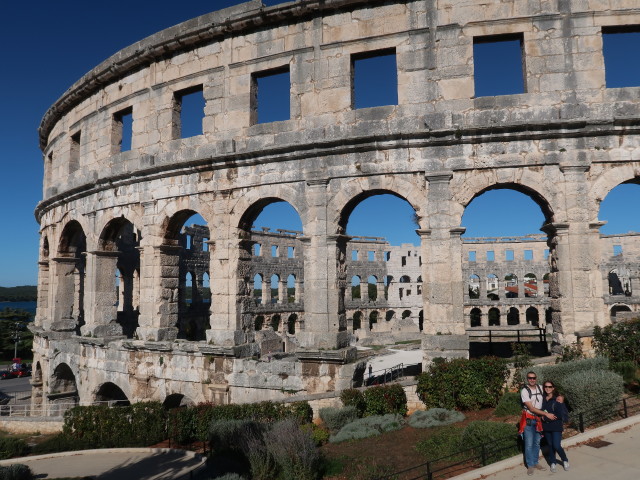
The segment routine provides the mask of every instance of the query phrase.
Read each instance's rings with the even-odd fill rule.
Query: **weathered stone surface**
[[[241,401],[285,397],[288,389],[310,393],[342,388],[353,375],[348,345],[356,341],[412,334],[424,340],[425,357],[465,355],[463,337],[468,330],[485,327],[492,307],[526,325],[526,310],[536,306],[539,322],[550,324],[556,346],[576,340],[577,333],[609,322],[619,311],[640,309],[637,236],[600,236],[599,204],[614,187],[640,177],[638,88],[606,89],[602,48],[602,28],[640,22],[640,10],[635,0],[618,0],[613,10],[607,2],[464,1],[302,0],[267,8],[254,1],[197,18],[154,35],[120,51],[76,82],[45,114],[39,132],[44,158],[44,197],[36,211],[42,237],[34,362],[44,382],[33,398],[46,399],[52,384],[76,384],[80,400],[187,398],[191,401]],[[512,188],[529,194],[544,211],[546,240],[503,240],[494,249],[534,250],[533,270],[519,256],[513,264],[468,261],[471,247],[480,256],[489,246],[464,242],[461,218],[472,199],[492,188]],[[385,302],[382,276],[401,271],[391,262],[348,260],[358,241],[345,236],[346,219],[358,202],[376,193],[390,193],[406,199],[415,209],[421,244],[406,255],[407,285],[393,285]],[[506,34],[522,38],[525,93],[477,98],[474,79],[474,40]],[[398,105],[353,109],[352,61],[377,52],[397,53]],[[256,76],[287,69],[290,75],[289,120],[257,124]],[[290,203],[300,215],[304,234],[257,235],[251,225],[265,205],[278,199]],[[502,292],[512,272],[520,289],[530,288],[520,281],[532,272],[540,285],[548,272],[548,295],[472,299],[469,295],[470,275],[477,275],[480,294],[490,294],[488,275],[495,274]],[[206,101],[201,135],[180,139],[181,97],[199,91]],[[209,241],[193,243],[208,255],[187,255],[186,237],[203,238],[203,231],[181,232],[182,224],[196,211],[209,225]],[[347,296],[354,275],[375,275],[377,296],[370,303]],[[284,380],[274,368],[288,368],[284,358],[265,366],[256,360],[266,349],[304,355]],[[258,239],[267,247],[296,248],[302,261],[290,261],[282,255],[261,263],[251,250]],[[132,111],[132,150],[121,153],[121,115]],[[254,299],[253,275],[279,276],[279,285],[263,288],[260,304]],[[367,240],[360,245],[382,255],[385,243]],[[295,276],[295,297],[289,303],[286,277]],[[471,327],[472,309],[481,309],[480,327]],[[354,332],[354,317],[359,311],[365,328]],[[260,335],[258,316],[274,335]],[[192,291],[186,296],[186,273],[191,274]],[[624,256],[611,255],[614,244],[622,247]],[[548,269],[540,251],[549,248]],[[78,332],[102,337],[77,337]]]

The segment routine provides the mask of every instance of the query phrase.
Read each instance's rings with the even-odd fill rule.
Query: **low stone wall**
[[[46,434],[50,434],[62,432],[64,422],[62,417],[13,417],[9,418],[4,418],[0,419],[0,429],[15,434],[31,434],[35,433]]]

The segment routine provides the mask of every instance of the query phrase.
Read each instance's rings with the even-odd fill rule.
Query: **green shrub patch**
[[[19,464],[14,464],[6,466],[0,466],[0,480],[32,480],[35,478],[31,470],[27,465]]]
[[[365,405],[366,407],[364,396],[361,390],[355,389],[346,389],[341,392],[340,398],[344,406],[352,406],[356,408],[359,417],[363,417],[365,410]]]
[[[429,428],[443,426],[463,421],[466,417],[460,412],[439,408],[434,408],[424,411],[419,410],[413,413],[409,418],[407,423],[414,428]]]
[[[577,372],[563,379],[563,385],[567,400],[567,404],[570,409],[570,414],[576,421],[578,416],[582,413],[585,424],[589,424],[604,420],[616,414],[615,403],[621,400],[624,390],[623,378],[618,374],[609,370],[594,370]]]
[[[369,388],[364,391],[365,411],[364,416],[393,414],[406,415],[407,411],[407,400],[405,392],[401,385],[397,384],[377,386]]]
[[[594,332],[593,343],[597,353],[607,357],[613,362],[631,361],[640,366],[640,339],[640,319],[633,319],[635,320],[626,321],[608,325],[603,328],[598,326],[594,327]]]
[[[491,357],[483,357],[478,359],[461,359],[444,360],[432,363],[427,371],[418,376],[417,394],[429,409],[435,407],[449,409],[472,410],[495,406],[501,396],[508,375],[507,360]]]
[[[396,414],[388,414],[381,416],[371,416],[359,419],[344,426],[336,435],[332,435],[328,440],[332,443],[338,443],[349,440],[361,439],[379,435],[385,432],[401,429],[404,423],[402,415]]]
[[[15,457],[19,457],[27,454],[29,449],[25,441],[21,439],[12,437],[0,437],[0,459],[7,459]]]
[[[496,416],[501,417],[516,415],[520,415],[522,411],[522,407],[521,396],[519,392],[515,393],[513,392],[506,392],[500,399],[494,413]]]
[[[492,463],[518,454],[517,441],[517,427],[513,424],[485,421],[476,421],[468,424],[461,435],[460,444],[461,449],[466,448],[471,448],[476,456],[483,457],[486,463]]]
[[[319,415],[322,420],[329,429],[334,432],[338,431],[345,425],[354,421],[358,418],[358,412],[355,406],[349,406],[341,408],[326,407],[319,410]]]

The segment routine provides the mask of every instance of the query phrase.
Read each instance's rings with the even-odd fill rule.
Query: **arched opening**
[[[499,301],[499,283],[497,275],[493,274],[489,274],[486,281],[487,295],[487,299],[493,301]]]
[[[352,277],[351,286],[352,284],[351,291],[351,299],[354,300],[360,300],[361,298],[361,284],[360,286],[361,281],[359,276],[354,276]]]
[[[367,284],[368,298],[369,301],[376,301],[377,299],[377,279],[375,276],[371,275],[368,278]]]
[[[166,409],[180,408],[194,405],[193,401],[187,397],[181,394],[169,394],[165,399],[162,406]]]
[[[480,299],[480,278],[477,274],[473,274],[469,277],[468,294],[470,299]]]
[[[482,324],[482,311],[478,308],[473,308],[470,312],[470,327],[480,327]]]
[[[173,297],[163,299],[165,303],[170,304],[175,303],[175,287],[177,283],[177,314],[170,314],[174,320],[170,321],[177,329],[178,338],[194,341],[206,340],[206,332],[210,327],[210,313],[211,305],[215,300],[211,295],[211,286],[204,284],[205,278],[210,279],[210,232],[207,223],[201,215],[192,210],[182,210],[174,215],[168,222],[165,234],[164,244],[161,251],[163,257],[172,257],[165,260],[162,279],[163,291],[174,292]]]
[[[411,283],[409,274],[415,278],[421,273],[420,240],[415,231],[419,227],[415,210],[405,199],[392,192],[381,190],[371,190],[360,194],[347,203],[340,216],[338,234],[346,234],[343,244],[339,239],[337,257],[342,264],[337,267],[339,271],[345,270],[347,280],[351,281],[352,295],[345,298],[345,306],[348,310],[357,308],[362,304],[350,304],[350,302],[376,302],[376,308],[380,308],[386,322],[392,319],[388,315],[389,311],[399,311],[422,308],[422,296],[417,294],[420,289],[415,283]],[[367,291],[357,292],[358,284],[363,289],[365,280]],[[378,321],[376,312],[376,321],[369,320],[370,328]],[[357,284],[355,278],[360,279],[361,283]],[[401,278],[403,283],[393,280]]]
[[[104,322],[111,324],[108,328],[112,329],[114,324],[118,324],[122,333],[128,338],[132,338],[138,326],[140,295],[139,275],[140,265],[140,232],[136,230],[133,224],[123,217],[112,220],[106,225],[100,237],[100,251],[96,258],[98,275],[107,275],[113,278],[111,291],[101,291],[96,296],[98,303],[97,307]],[[99,290],[103,282],[97,282]]]
[[[281,315],[279,314],[273,314],[271,318],[271,327],[275,332],[279,332],[280,328],[281,320]]]
[[[506,275],[504,279],[505,281],[504,287],[505,291],[505,298],[518,298],[519,292],[518,278],[515,274],[511,273]]]
[[[418,319],[419,321],[419,331],[421,331],[422,333],[424,326],[424,315],[423,310],[420,310]]]
[[[387,322],[392,320],[394,317],[396,313],[394,310],[388,310],[385,315],[385,319]]]
[[[362,312],[358,311],[354,313],[353,318],[353,332],[362,328],[362,316],[363,316]]]
[[[640,205],[640,176],[618,185],[609,192],[601,203],[598,215],[599,219],[607,222],[600,229],[601,260],[606,267],[607,277],[604,282],[610,296],[629,297],[623,302],[638,305],[634,298],[634,292],[640,284],[640,264],[637,253],[640,249],[640,221],[637,215],[629,213],[634,210],[634,206]],[[611,308],[611,320],[614,321],[615,315],[618,305]],[[609,299],[610,303],[621,299]]]
[[[515,307],[511,307],[508,312],[507,315],[507,324],[510,325],[518,325],[520,322],[520,315],[519,310]]]
[[[529,307],[526,311],[526,320],[527,324],[537,327],[539,327],[539,313],[537,308],[533,307]]]
[[[58,256],[54,259],[55,265],[56,289],[55,294],[54,319],[51,329],[55,331],[72,331],[80,335],[80,329],[85,323],[84,319],[85,315],[85,283],[86,261],[86,237],[82,228],[77,221],[71,221],[65,225],[62,233],[58,250]]]
[[[378,312],[376,311],[372,311],[369,316],[369,329],[371,330],[373,329],[373,325],[377,323],[378,316]]]
[[[402,314],[402,319],[406,319],[411,317],[411,311],[409,310],[404,310]]]
[[[532,273],[527,273],[524,277],[524,294],[525,298],[535,298],[538,296],[537,291],[538,293],[537,280],[536,275]]]
[[[630,312],[632,311],[630,307],[626,305],[615,305],[611,308],[610,313],[610,319],[612,323],[615,323],[620,320],[620,319],[624,316],[619,314],[626,312]]]
[[[288,316],[287,325],[287,331],[289,335],[295,335],[296,331],[296,324],[298,316],[296,314],[292,314]]]
[[[240,287],[238,301],[240,318],[251,318],[266,317],[271,328],[279,335],[294,334],[297,329],[304,329],[303,322],[296,324],[304,312],[303,294],[305,246],[302,236],[302,223],[299,215],[292,205],[278,198],[270,197],[259,200],[246,210],[238,226],[242,230],[238,266],[238,275],[241,280],[240,284],[249,286],[245,291]],[[275,337],[270,337],[265,333],[253,338],[251,330],[257,331],[265,327],[261,324],[244,320],[242,327],[246,332],[248,341],[276,341]],[[243,297],[250,297],[255,301],[249,302],[243,301]]]
[[[69,366],[65,363],[61,363],[55,368],[50,380],[50,396],[54,396],[57,398],[62,398],[77,397],[78,395],[75,375]]]
[[[261,331],[264,325],[264,316],[262,315],[257,315],[254,320],[254,327],[255,331]]]
[[[500,324],[500,312],[498,308],[491,308],[488,313],[488,322],[489,326],[499,326]]]
[[[96,402],[108,402],[110,406],[129,406],[130,402],[125,394],[122,389],[115,384],[111,382],[106,382],[100,386],[95,396]]]

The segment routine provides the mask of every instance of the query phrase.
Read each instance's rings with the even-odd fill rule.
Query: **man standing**
[[[546,468],[538,463],[540,448],[540,443],[542,427],[541,418],[543,415],[551,420],[555,420],[556,416],[541,410],[543,399],[543,392],[541,388],[537,383],[537,377],[535,372],[527,372],[527,384],[521,389],[521,398],[523,406],[523,410],[520,423],[520,433],[523,434],[525,459],[528,475],[533,475],[535,469],[540,470],[546,470]]]

